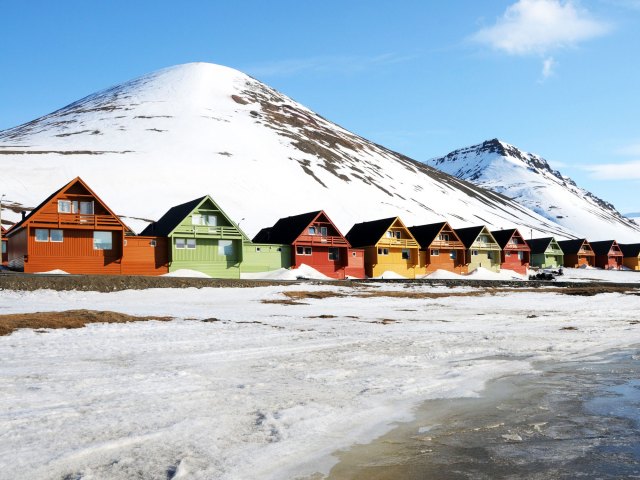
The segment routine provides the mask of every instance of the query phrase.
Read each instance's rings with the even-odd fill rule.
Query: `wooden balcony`
[[[343,247],[347,247],[348,243],[343,237],[339,236],[332,236],[310,235],[302,235],[296,239],[295,244],[302,245],[322,245]]]
[[[420,248],[418,243],[412,239],[408,239],[388,238],[386,237],[382,239],[377,243],[378,248],[379,247],[406,248]]]
[[[486,242],[479,242],[477,241],[472,244],[471,249],[475,249],[496,250],[501,250],[500,246],[496,243]]]
[[[530,252],[530,247],[524,243],[520,243],[516,244],[509,243],[505,246],[504,250],[507,251],[523,251]]]
[[[122,224],[111,215],[94,215],[82,214],[60,213],[39,213],[32,223],[32,227],[52,228],[57,229],[73,227],[83,229],[122,229]]]
[[[464,244],[458,241],[434,240],[429,246],[430,249],[448,249],[461,250],[465,249]]]
[[[174,236],[185,235],[200,237],[212,237],[224,239],[242,239],[242,236],[236,228],[231,226],[219,226],[197,225],[186,225],[188,226],[180,225],[173,233]]]

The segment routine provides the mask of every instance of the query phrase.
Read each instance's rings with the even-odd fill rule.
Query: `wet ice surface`
[[[420,408],[415,422],[405,424],[369,445],[358,446],[340,455],[342,460],[331,472],[329,479],[359,479],[382,480],[401,478],[406,479],[553,479],[598,478],[603,479],[640,478],[640,357],[632,352],[609,354],[604,361],[587,363],[574,362],[538,364],[541,373],[507,377],[491,382],[481,398],[431,400]]]

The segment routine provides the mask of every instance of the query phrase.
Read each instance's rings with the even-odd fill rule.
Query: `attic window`
[[[328,231],[327,227],[320,227],[320,230],[321,236],[326,237],[328,233]]]
[[[68,200],[58,200],[58,213],[72,213],[72,202]],[[75,202],[76,204],[77,206],[77,202]]]
[[[443,241],[449,241],[449,234],[444,233],[440,233],[438,237],[438,240]]]
[[[314,226],[308,228],[308,234],[311,235],[316,235],[316,227],[312,227]]]
[[[388,231],[387,230],[386,235],[389,238],[393,238],[393,236],[394,236],[392,231]]]
[[[400,231],[396,231],[395,233],[395,237],[396,239],[400,239],[401,237],[401,233]]]

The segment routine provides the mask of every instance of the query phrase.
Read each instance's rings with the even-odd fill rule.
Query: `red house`
[[[0,225],[1,249],[1,265],[6,266],[7,266],[8,262],[7,243],[7,239],[5,238],[6,230],[6,229]]]
[[[599,268],[608,269],[621,269],[623,262],[623,258],[624,256],[618,243],[614,240],[609,240],[605,241],[599,241],[590,243],[592,249],[595,255],[595,266]]]
[[[351,248],[349,243],[329,218],[324,211],[316,211],[279,219],[272,227],[264,228],[252,239],[254,243],[288,244],[292,246],[292,268],[299,268],[303,263],[332,278],[341,279],[348,277],[364,278],[365,274],[364,269],[364,250]]]
[[[526,274],[529,267],[531,250],[524,238],[517,229],[508,229],[504,230],[499,230],[491,232],[501,249],[501,269],[511,270],[524,275]]]
[[[166,248],[156,248],[158,243],[165,240],[149,237],[133,237],[131,231],[87,185],[79,176],[52,194],[6,233],[9,239],[8,262],[10,268],[30,273],[60,270],[75,274],[158,274],[168,272]],[[141,242],[146,244],[145,252],[138,251]],[[128,238],[136,239],[128,249]]]

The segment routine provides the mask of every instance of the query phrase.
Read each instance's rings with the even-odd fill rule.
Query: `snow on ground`
[[[47,274],[64,275],[68,275],[69,273],[63,270],[59,269],[53,269],[53,270],[42,272],[35,272],[38,274]]]
[[[163,276],[170,277],[193,278],[213,278],[205,273],[198,271],[190,269],[179,269],[172,272],[161,275]]]
[[[557,281],[586,282],[603,282],[626,283],[640,283],[640,272],[629,270],[607,270],[595,268],[563,268],[563,276],[557,277]]]
[[[611,348],[622,348],[640,343],[640,329],[637,296],[614,293],[591,297],[571,296],[542,291],[481,294],[477,288],[392,284],[350,287],[296,284],[253,288],[156,289],[107,293],[69,291],[1,292],[0,314],[85,308],[111,310],[136,315],[172,315],[176,321],[94,325],[74,330],[21,330],[0,338],[0,470],[4,478],[77,478],[108,479],[151,478],[281,479],[327,471],[335,460],[330,453],[358,442],[364,442],[392,428],[395,421],[410,419],[412,407],[429,398],[477,395],[488,378],[531,370],[533,360],[582,359]],[[315,293],[315,298],[300,298],[297,304],[263,303],[286,300],[284,293],[302,290]],[[384,291],[411,296],[380,297]]]
[[[330,278],[312,267],[302,263],[298,269],[289,269],[281,268],[273,271],[253,273],[241,273],[241,279],[252,279],[257,280],[261,279],[270,280],[296,280],[302,278],[320,280],[330,280]]]

